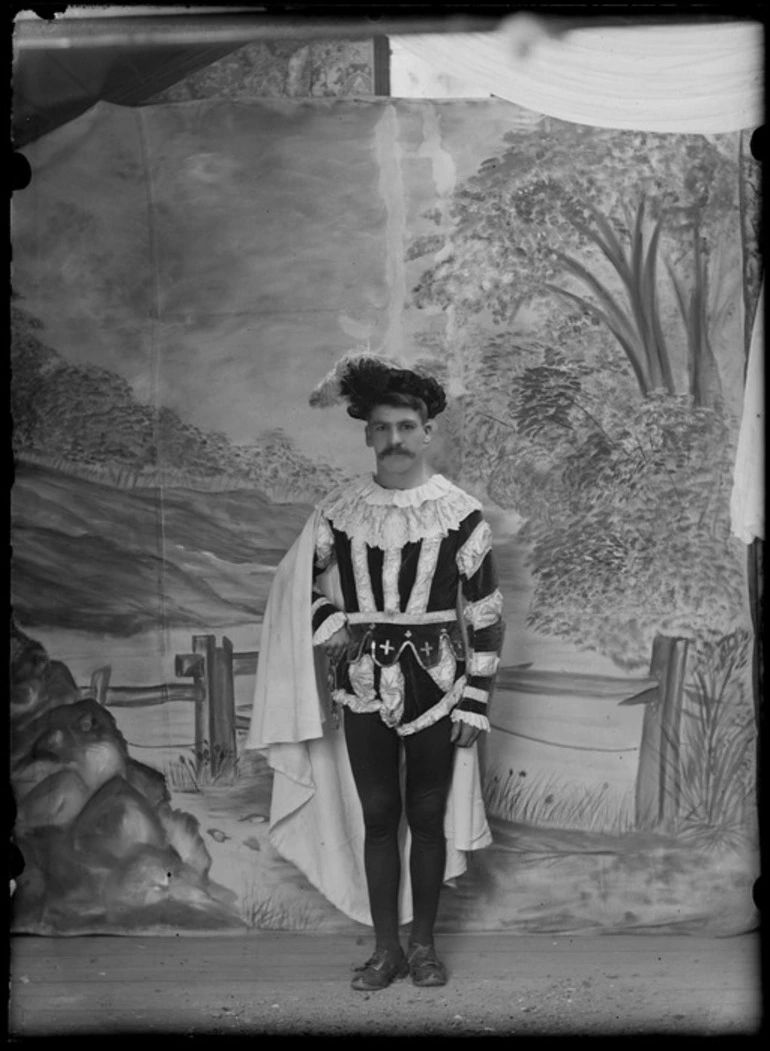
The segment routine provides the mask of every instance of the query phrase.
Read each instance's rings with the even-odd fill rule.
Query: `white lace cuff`
[[[337,612],[329,616],[320,626],[313,636],[313,646],[319,646],[326,642],[337,631],[347,624],[347,618],[345,613],[341,611]]]
[[[490,724],[487,716],[478,713],[465,711],[455,707],[450,716],[452,722],[462,721],[485,732],[490,732]]]

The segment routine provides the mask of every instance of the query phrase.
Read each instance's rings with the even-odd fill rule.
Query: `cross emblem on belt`
[[[432,650],[430,644],[426,641],[424,645],[421,647],[421,651],[425,654],[426,658],[431,656]]]
[[[380,644],[381,648],[386,656],[391,652],[394,648],[390,641],[391,640],[386,639],[384,643]]]

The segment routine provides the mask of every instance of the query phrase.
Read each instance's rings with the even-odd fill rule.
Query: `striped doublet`
[[[486,730],[489,693],[500,659],[503,602],[495,569],[491,531],[478,502],[439,474],[426,483],[412,490],[385,490],[370,477],[334,494],[320,505],[316,534],[314,572],[316,577],[336,564],[345,608],[337,608],[318,590],[313,591],[312,622],[314,644],[323,645],[342,625],[348,625],[352,643],[346,659],[336,668],[335,700],[359,712],[379,711],[383,720],[404,736],[432,723],[446,714]]]

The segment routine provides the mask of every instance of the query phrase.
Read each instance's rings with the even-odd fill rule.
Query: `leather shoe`
[[[351,983],[352,988],[359,991],[372,991],[386,988],[396,979],[405,978],[409,973],[409,967],[403,951],[399,946],[399,950],[376,949],[373,955],[363,966],[359,968]]]
[[[420,987],[441,986],[446,985],[448,978],[446,968],[442,962],[438,960],[433,945],[426,946],[415,944],[409,946],[407,961],[413,984]]]

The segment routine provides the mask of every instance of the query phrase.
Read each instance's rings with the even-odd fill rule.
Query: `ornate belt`
[[[378,623],[399,624],[413,627],[431,624],[442,624],[457,620],[457,611],[453,609],[448,609],[419,613],[376,611],[352,612],[347,614],[348,625],[369,624],[373,625]]]
[[[447,641],[456,660],[463,660],[465,656],[463,635],[456,618],[426,623],[423,618],[415,617],[405,622],[377,619],[383,614],[376,614],[364,623],[352,622],[350,615],[348,628],[351,636],[351,643],[346,660],[349,664],[357,661],[366,653],[381,667],[392,666],[406,649],[411,649],[420,665],[427,670],[436,666],[440,661],[442,654],[442,640]],[[365,615],[359,614],[356,619]]]

